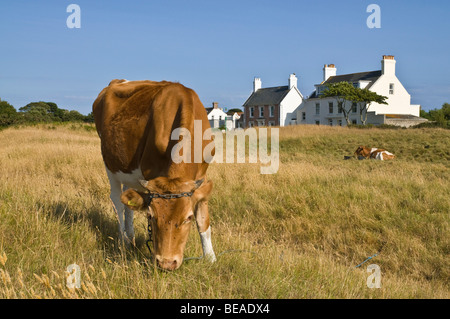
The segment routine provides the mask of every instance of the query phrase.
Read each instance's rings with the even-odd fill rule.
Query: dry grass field
[[[450,131],[439,129],[366,129],[308,126],[280,128],[280,166],[277,175],[259,175],[260,164],[212,164],[208,176],[215,184],[210,204],[214,248],[219,259],[215,263],[193,259],[184,262],[179,270],[172,272],[159,271],[149,262],[146,247],[146,218],[135,213],[136,248],[126,250],[118,242],[117,222],[109,197],[109,186],[101,156],[99,139],[91,125],[71,124],[13,128],[0,131],[0,298],[449,298]],[[394,161],[343,160],[345,155],[351,155],[359,145],[384,148],[398,156]],[[66,268],[74,263],[80,266],[82,284],[80,289],[66,287]],[[185,257],[200,256],[202,252],[198,233],[193,225],[185,253]],[[367,265],[376,263],[381,269],[381,288],[367,288]],[[354,267],[377,252],[383,246],[380,254],[358,268]]]

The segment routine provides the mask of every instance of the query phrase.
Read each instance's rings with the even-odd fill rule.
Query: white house
[[[420,105],[411,105],[411,97],[396,76],[395,71],[396,62],[393,55],[384,55],[381,64],[381,70],[340,75],[336,75],[337,70],[334,64],[325,65],[323,69],[323,79],[322,83],[315,85],[315,90],[308,98],[303,100],[303,104],[297,109],[297,124],[308,124],[337,125],[342,126],[347,124],[342,111],[338,109],[336,100],[332,97],[328,98],[320,98],[320,96],[328,84],[341,82],[345,81],[359,88],[366,88],[380,95],[388,97],[387,101],[387,105],[371,103],[368,108],[367,124],[388,124],[404,126],[408,126],[420,123],[426,120],[419,117],[420,113]],[[359,111],[354,104],[349,119],[354,124],[361,124]]]
[[[237,122],[241,116],[237,112],[233,112],[233,114],[228,114],[223,111],[223,109],[218,107],[218,102],[213,102],[213,107],[209,108],[205,108],[207,112],[207,116],[211,126],[211,128],[225,128],[229,130],[235,129],[237,126]]]
[[[296,124],[297,108],[302,104],[303,96],[297,87],[297,78],[295,74],[290,74],[287,86],[280,86],[276,87],[262,88],[262,83],[260,78],[255,77],[253,83],[253,91],[249,97],[243,105],[244,109],[244,124],[246,127],[259,126],[284,126],[292,124]]]

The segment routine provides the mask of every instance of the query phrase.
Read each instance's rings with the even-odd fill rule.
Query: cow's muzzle
[[[159,255],[156,255],[155,258],[157,266],[162,269],[170,271],[175,270],[181,266],[182,260],[178,258],[165,258]]]

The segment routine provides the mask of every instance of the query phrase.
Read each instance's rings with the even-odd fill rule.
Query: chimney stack
[[[337,70],[334,64],[325,64],[323,70],[323,81],[325,82],[328,78],[332,76],[336,76],[336,74]]]
[[[262,83],[260,78],[255,77],[253,83],[253,92],[256,92],[258,90],[262,87]]]
[[[218,109],[218,104],[220,103],[216,102],[211,103],[213,104],[213,109]]]
[[[289,80],[289,89],[293,88],[293,87],[297,88],[297,78],[295,74],[295,73],[291,74],[290,73]]]
[[[395,76],[395,66],[396,62],[393,55],[383,55],[383,58],[381,62],[382,70],[382,74],[384,75],[391,76]]]

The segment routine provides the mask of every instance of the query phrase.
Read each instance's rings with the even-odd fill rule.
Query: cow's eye
[[[183,223],[183,224],[191,222],[193,219],[193,215],[190,215]]]

